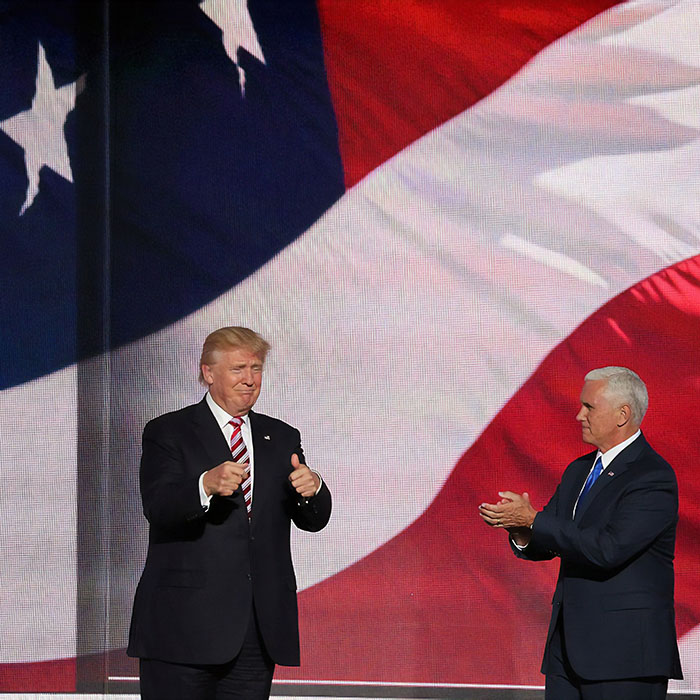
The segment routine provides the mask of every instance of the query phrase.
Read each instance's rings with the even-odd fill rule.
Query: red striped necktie
[[[252,479],[249,462],[250,461],[247,449],[243,439],[241,427],[243,422],[242,417],[234,417],[230,422],[233,428],[230,444],[233,462],[249,465],[246,471],[246,477],[241,486],[243,493],[246,505],[248,517],[251,518],[252,500]]]

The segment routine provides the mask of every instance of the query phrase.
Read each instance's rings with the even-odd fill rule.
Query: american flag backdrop
[[[477,505],[505,489],[529,492],[537,508],[547,502],[566,463],[587,451],[574,418],[583,376],[590,368],[613,364],[635,368],[649,386],[651,406],[643,427],[648,440],[676,468],[681,511],[676,552],[676,614],[685,681],[671,683],[674,691],[700,692],[700,444],[696,438],[700,391],[700,5],[696,0],[169,0],[96,2],[0,0],[0,469],[0,692],[67,692],[135,674],[136,666],[124,656],[132,596],[144,560],[146,532],[137,486],[140,433],[147,419],[201,398],[196,366],[203,337],[222,325],[249,325],[273,343],[258,408],[300,428],[310,465],[325,475],[335,499],[332,523],[320,534],[295,533],[293,545],[300,590],[302,667],[277,670],[279,680],[536,687],[557,563],[533,565],[513,558],[502,534],[488,530],[478,518]]]

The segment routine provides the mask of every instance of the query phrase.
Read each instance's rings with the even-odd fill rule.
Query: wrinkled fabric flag
[[[149,418],[202,397],[195,376],[202,337],[220,325],[249,324],[273,342],[259,408],[301,428],[310,462],[323,473],[335,495],[335,512],[328,529],[312,537],[295,533],[294,551],[301,595],[302,667],[278,670],[282,679],[517,685],[536,685],[557,564],[530,566],[511,557],[504,539],[482,527],[476,507],[502,489],[527,490],[541,508],[569,460],[586,451],[574,421],[582,377],[591,367],[622,363],[639,371],[652,395],[644,434],[679,474],[681,506],[677,548],[677,624],[686,680],[674,687],[700,690],[700,650],[695,457],[698,452],[684,414],[698,403],[700,272],[697,11],[693,2],[444,1],[431,3],[192,0],[111,7],[107,46],[85,38],[69,4],[39,17],[14,2],[0,18],[0,209],[3,280],[1,312],[4,512],[13,513],[2,540],[0,687],[2,691],[73,690],[77,658],[110,652],[104,676],[128,676],[136,668],[123,658],[132,596],[146,550],[137,483],[140,430]]]

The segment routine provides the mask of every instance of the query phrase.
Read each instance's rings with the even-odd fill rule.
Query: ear
[[[632,414],[630,406],[624,403],[618,410],[619,413],[617,425],[618,427],[622,427],[628,423],[631,418]]]
[[[210,366],[202,363],[201,367],[202,375],[207,384],[211,385],[213,381],[213,378]]]

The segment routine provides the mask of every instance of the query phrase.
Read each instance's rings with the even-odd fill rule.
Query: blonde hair
[[[206,382],[201,369],[202,365],[210,365],[214,363],[213,355],[218,351],[242,348],[248,350],[258,357],[263,363],[271,346],[267,341],[254,331],[244,327],[234,326],[232,327],[224,327],[214,331],[207,336],[203,344],[199,367],[199,382],[206,386]]]

